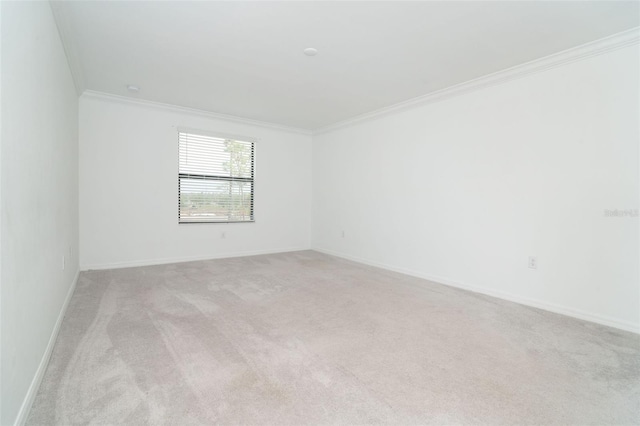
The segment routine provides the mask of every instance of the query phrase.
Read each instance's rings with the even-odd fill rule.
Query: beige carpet
[[[640,336],[307,251],[292,253],[82,273],[64,321],[49,367],[28,420],[29,425],[114,424],[211,424],[246,425],[363,424],[640,424]]]

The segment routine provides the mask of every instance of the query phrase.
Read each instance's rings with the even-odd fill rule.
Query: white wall
[[[80,102],[80,221],[81,269],[113,267],[302,249],[310,248],[311,186],[311,137],[307,135],[193,114],[172,108],[165,108],[84,94]],[[177,131],[175,126],[258,138],[255,148],[255,223],[215,224],[177,224],[177,178],[178,168]],[[223,231],[227,238],[220,238]]]
[[[48,2],[1,2],[2,58],[1,83],[2,88],[1,109],[2,116],[1,141],[1,265],[1,397],[2,409],[0,423],[4,425],[23,420],[35,391],[45,367],[67,297],[72,289],[78,269],[78,148],[77,139],[78,101],[64,52]],[[62,256],[67,264],[62,270]]]
[[[2,102],[0,101],[0,321],[2,321],[2,243],[1,232],[2,228],[1,224],[2,200],[2,175],[1,171],[2,159]],[[4,34],[2,31],[2,7],[0,3],[0,99],[1,101],[2,97],[1,89],[2,87],[2,80],[1,76],[2,72],[2,35]],[[0,322],[0,383],[1,385],[3,376],[2,371],[2,327]],[[2,390],[0,385],[0,425],[2,422],[2,407],[3,403],[2,398]]]
[[[635,45],[505,83],[315,136],[313,147],[314,217],[313,248],[452,284],[636,331],[640,330],[638,217],[608,218],[604,209],[639,209],[639,160],[638,49]],[[528,255],[538,256],[538,270],[527,269]]]

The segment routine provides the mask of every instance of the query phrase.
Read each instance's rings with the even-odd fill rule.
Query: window
[[[179,223],[213,223],[250,222],[254,221],[254,143],[251,139],[209,135],[184,131],[179,131],[179,164],[178,187]]]

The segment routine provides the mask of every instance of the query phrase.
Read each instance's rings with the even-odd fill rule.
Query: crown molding
[[[516,66],[492,73],[481,77],[420,96],[386,107],[366,113],[313,130],[313,136],[333,131],[410,108],[437,102],[478,90],[488,87],[503,84],[507,82],[577,61],[589,58],[622,48],[638,44],[640,40],[640,26],[632,29],[572,48]]]
[[[286,126],[274,123],[245,118],[236,116],[212,112],[204,110],[152,101],[110,94],[102,92],[90,90],[85,90],[80,98],[96,99],[113,102],[165,110],[166,111],[181,113],[222,120],[271,129],[307,135],[312,135],[312,130]]]
[[[72,32],[72,26],[62,2],[51,0],[49,2],[64,50],[76,90],[78,97],[82,94],[86,87],[86,81],[85,77]]]
[[[55,16],[77,90],[83,97],[92,98],[156,108],[256,126],[307,135],[317,135],[340,129],[407,109],[441,101],[485,88],[498,85],[533,74],[630,46],[640,44],[640,27],[635,28],[575,47],[519,65],[420,96],[386,107],[366,113],[313,130],[286,126],[278,124],[187,107],[128,97],[90,90],[84,90],[85,86],[84,78],[75,48],[68,34],[69,26],[65,24],[65,14],[55,2],[50,3]]]

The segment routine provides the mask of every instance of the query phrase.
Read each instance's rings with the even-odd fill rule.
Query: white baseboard
[[[395,267],[383,263],[372,261],[362,258],[334,251],[315,247],[312,250],[364,264],[408,275],[438,283],[506,300],[528,306],[607,326],[635,333],[640,334],[640,324],[592,313],[553,303],[535,299],[528,298],[508,293],[468,284],[446,278]]]
[[[45,373],[56,342],[59,331],[68,307],[70,301],[76,287],[78,280],[80,271],[78,270],[70,287],[51,334],[49,341],[35,375],[29,387],[19,411],[14,426],[22,426],[26,421],[36,396]]]
[[[112,269],[145,266],[150,266],[193,261],[228,258],[281,253],[309,250],[312,248],[308,247],[285,248],[281,249],[233,252],[222,254],[218,254],[165,258],[137,260],[107,263],[89,264],[82,264],[80,268],[82,271]]]

